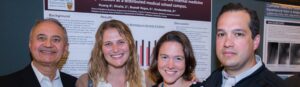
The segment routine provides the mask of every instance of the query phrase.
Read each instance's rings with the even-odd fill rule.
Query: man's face
[[[244,11],[230,11],[223,13],[219,18],[219,20],[217,24],[216,45],[216,51],[218,58],[222,64],[225,68],[225,69],[237,71],[243,71],[248,68],[253,66],[256,62],[255,63],[254,53],[257,48],[259,44],[259,35],[254,38],[256,39],[251,39],[251,31],[248,25],[250,21],[250,16]]]
[[[37,63],[41,65],[56,65],[63,56],[63,54],[67,52],[68,46],[64,37],[64,32],[59,26],[54,23],[50,22],[43,22],[41,23],[35,27],[36,28],[32,31],[29,44],[30,51],[33,57],[33,62]]]

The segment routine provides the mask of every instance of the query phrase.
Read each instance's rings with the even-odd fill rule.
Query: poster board
[[[264,20],[264,31],[263,52],[263,60],[268,68],[272,71],[279,73],[287,73],[300,72],[300,6],[289,5],[283,4],[271,3],[267,3],[266,6],[266,16]]]
[[[88,63],[95,40],[95,33],[102,22],[107,20],[116,19],[122,21],[128,25],[131,30],[136,43],[137,51],[138,49],[139,63],[143,69],[148,69],[151,61],[151,54],[152,50],[160,36],[169,31],[174,30],[180,31],[186,34],[191,41],[197,64],[195,71],[196,75],[199,80],[203,80],[209,76],[211,72],[211,38],[212,34],[211,23],[211,7],[212,0],[44,0],[44,18],[54,18],[59,20],[67,30],[69,41],[69,56],[65,63],[62,67],[62,71],[72,75],[78,77],[82,74],[87,72]]]

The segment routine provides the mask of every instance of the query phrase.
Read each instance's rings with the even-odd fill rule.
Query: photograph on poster
[[[269,42],[268,45],[268,59],[267,57],[268,61],[267,59],[267,64],[275,64],[276,62],[277,59],[278,61],[278,43],[274,42]]]
[[[273,42],[269,42],[268,45],[268,49],[267,64],[278,64],[282,65],[286,64],[287,65],[300,65],[300,44],[292,43],[281,43]]]
[[[290,47],[290,44],[288,43],[280,43],[279,46],[279,59],[278,64],[289,64],[289,57],[290,49],[289,51]]]
[[[291,60],[290,61],[291,65],[300,65],[300,44],[292,44],[291,47]]]

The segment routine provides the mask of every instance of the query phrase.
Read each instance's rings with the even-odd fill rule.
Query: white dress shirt
[[[63,87],[62,82],[60,76],[59,70],[56,71],[56,74],[53,80],[51,82],[50,78],[44,75],[39,71],[38,70],[33,64],[31,61],[31,65],[36,76],[38,80],[38,82],[39,82],[41,87]]]

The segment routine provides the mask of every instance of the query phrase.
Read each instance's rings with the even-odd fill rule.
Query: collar
[[[31,61],[31,65],[34,72],[39,82],[42,83],[40,82],[44,79],[49,79],[50,81],[50,78],[44,75],[34,66],[32,62]],[[57,80],[60,79],[60,75],[59,70],[56,70],[56,72],[55,76],[53,80]]]
[[[255,56],[256,60],[256,64],[248,70],[247,70],[236,76],[228,76],[230,75],[226,72],[225,71],[223,68],[222,72],[223,82],[224,84],[224,80],[233,79],[234,79],[234,85],[241,80],[247,77],[248,76],[249,76],[261,67],[262,67],[263,64],[260,56],[256,55]]]

